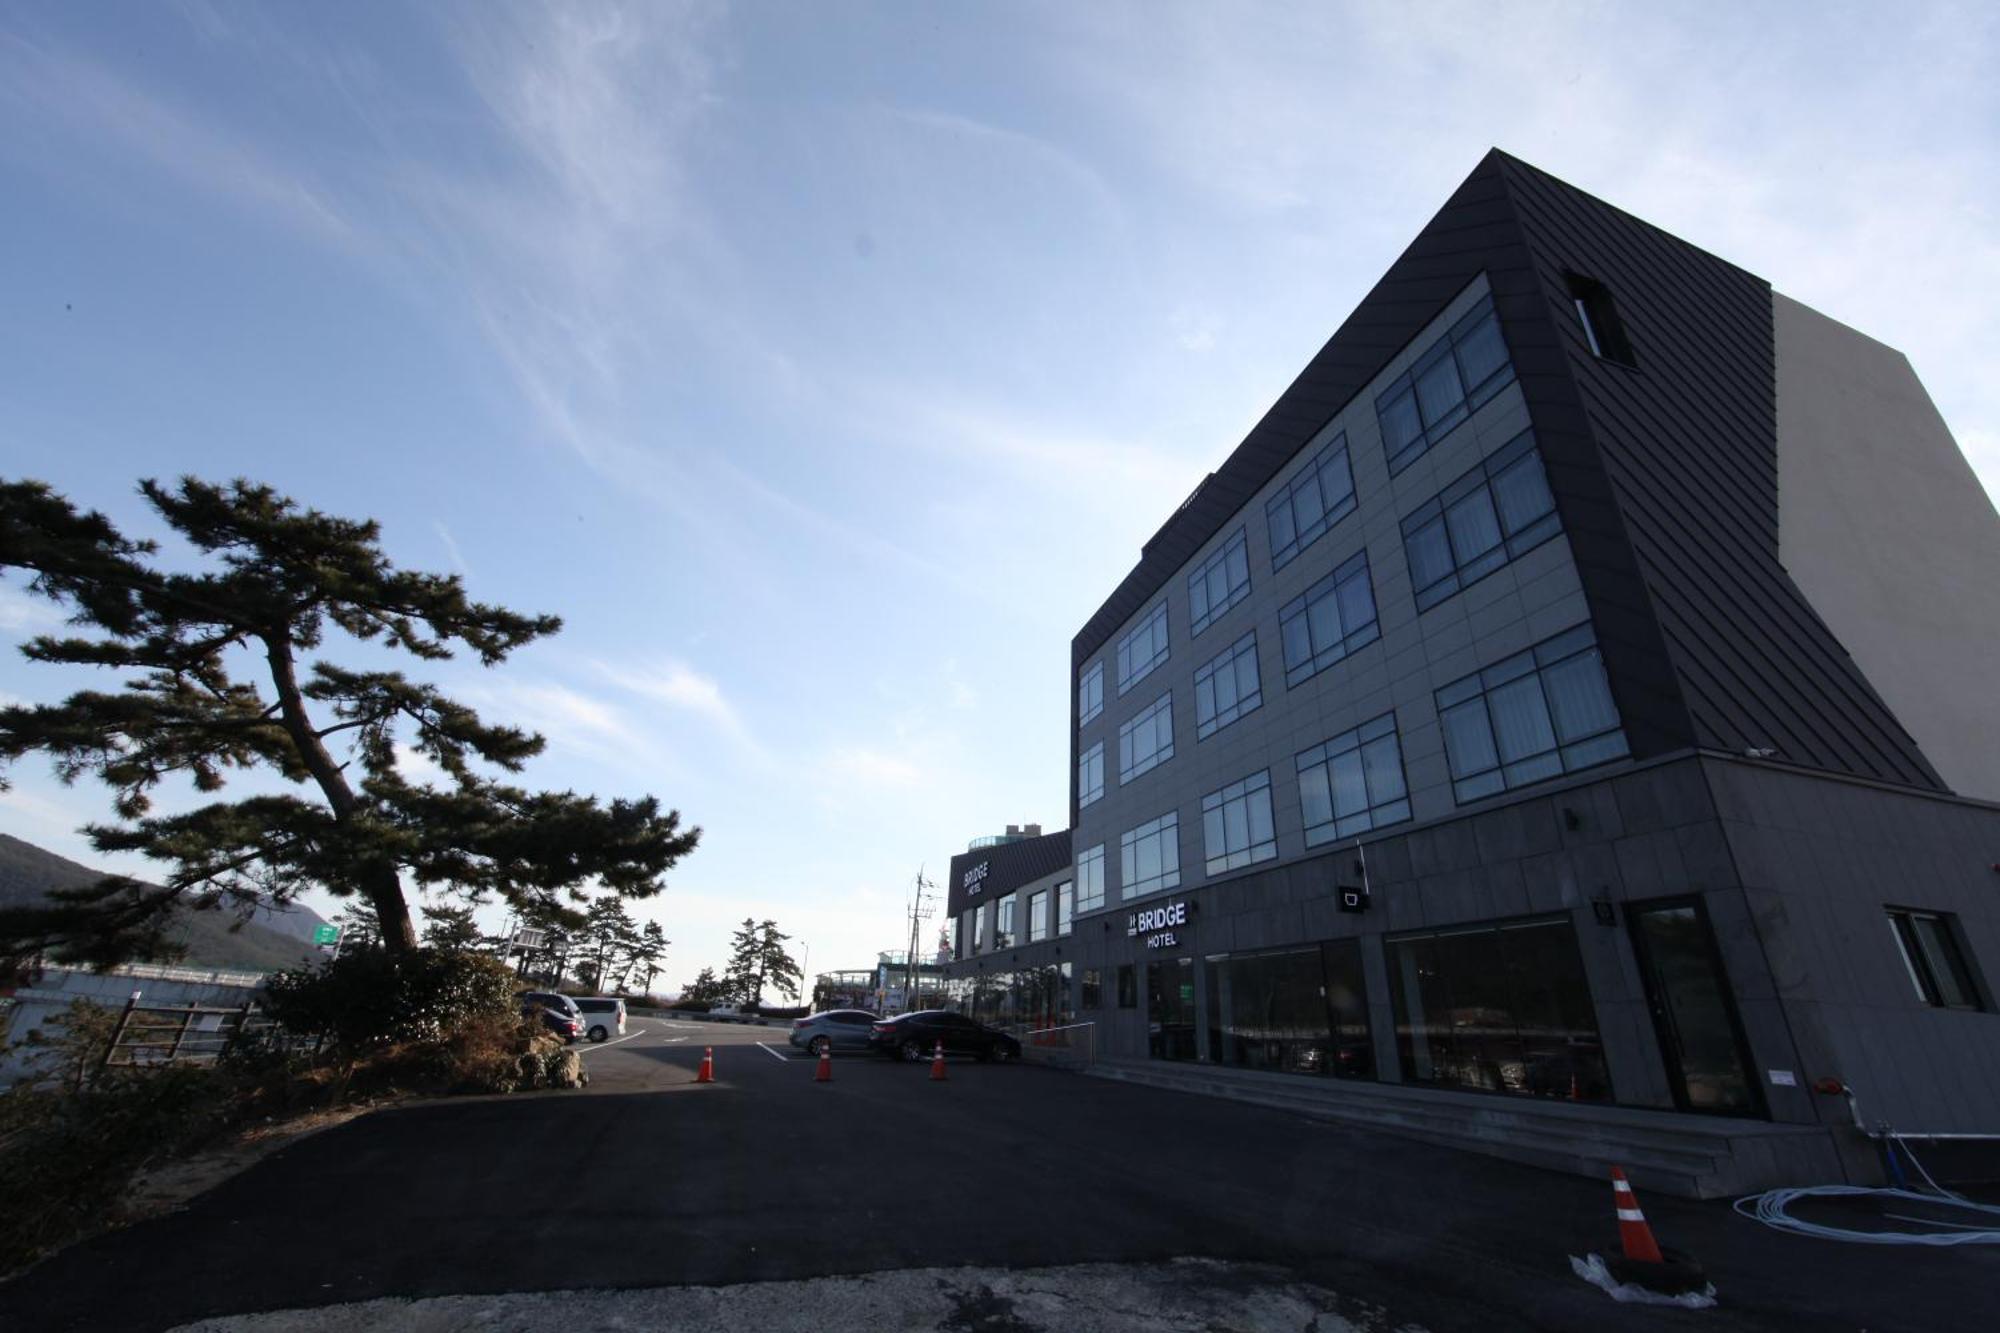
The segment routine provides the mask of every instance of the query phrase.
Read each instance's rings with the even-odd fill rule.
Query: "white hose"
[[[2000,1207],[1979,1204],[1954,1196],[1941,1197],[1908,1190],[1835,1185],[1778,1189],[1736,1200],[1733,1206],[1738,1213],[1776,1229],[1817,1238],[1869,1244],[1945,1246],[1972,1244],[2000,1244],[2000,1225],[1989,1229],[1969,1228],[1943,1232],[1859,1231],[1801,1221],[1789,1215],[1786,1209],[1800,1198],[1865,1196],[1899,1199],[1939,1206],[1968,1209],[2000,1220]],[[1960,1224],[1942,1223],[1956,1228]]]

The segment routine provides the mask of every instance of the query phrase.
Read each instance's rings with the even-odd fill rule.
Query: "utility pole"
[[[930,919],[934,912],[934,884],[927,879],[920,864],[910,908],[910,925],[908,949],[906,956],[905,1012],[916,1009],[918,972],[917,951],[921,922]]]

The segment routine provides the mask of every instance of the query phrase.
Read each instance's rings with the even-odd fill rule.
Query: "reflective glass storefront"
[[[1405,1081],[1586,1101],[1610,1101],[1612,1093],[1573,924],[1565,917],[1507,922],[1390,937],[1385,941],[1398,1045]]]
[[[991,1026],[1023,1031],[1060,1026],[1074,1021],[1073,968],[1068,962],[1034,968],[984,972],[951,980],[945,1005]]]
[[[1220,1064],[1284,1072],[1345,1077],[1372,1077],[1375,1072],[1358,941],[1350,939],[1285,951],[1211,959],[1206,963],[1209,1057]]]
[[[1148,1010],[1149,1054],[1156,1059],[1190,1061],[1197,1058],[1197,1014],[1194,992],[1194,970],[1192,957],[1147,963],[1145,968]]]

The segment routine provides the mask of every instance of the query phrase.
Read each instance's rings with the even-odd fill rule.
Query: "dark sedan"
[[[912,1061],[930,1060],[940,1041],[946,1054],[970,1054],[981,1060],[1014,1060],[1019,1058],[1022,1050],[1016,1038],[951,1011],[933,1010],[908,1013],[874,1023],[870,1031],[869,1045],[878,1052]]]

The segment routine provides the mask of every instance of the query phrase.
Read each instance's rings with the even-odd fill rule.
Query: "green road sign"
[[[325,945],[337,942],[341,933],[341,928],[335,925],[327,924],[322,924],[314,927],[313,940],[314,945]]]

